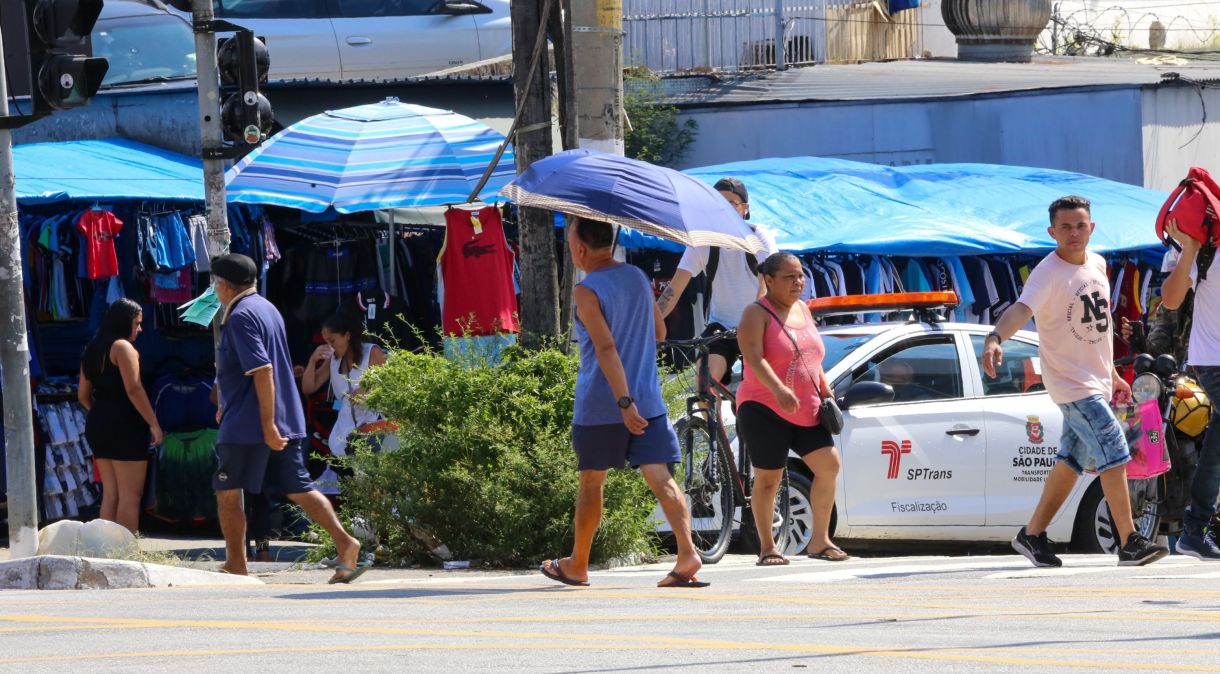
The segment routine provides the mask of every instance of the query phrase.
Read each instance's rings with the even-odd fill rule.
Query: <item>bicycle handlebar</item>
[[[699,349],[705,349],[712,344],[727,339],[736,339],[737,334],[735,330],[725,330],[703,337],[690,339],[670,340],[666,340],[658,343],[658,348],[688,348],[693,347]]]

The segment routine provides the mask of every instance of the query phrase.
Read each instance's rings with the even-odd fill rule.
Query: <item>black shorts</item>
[[[737,412],[737,432],[748,448],[752,464],[757,468],[768,470],[785,468],[790,450],[802,457],[822,448],[833,446],[833,439],[830,433],[820,425],[809,427],[795,425],[781,417],[764,404],[748,400],[739,406]]]
[[[611,468],[622,468],[628,463],[633,467],[652,464],[672,464],[681,460],[677,437],[667,417],[661,415],[649,419],[643,434],[638,436],[631,434],[625,424],[585,425],[574,425],[572,431],[573,446],[578,456],[578,470],[607,470]]]
[[[274,451],[265,444],[224,443],[216,446],[218,466],[212,482],[216,491],[239,489],[252,493],[281,494],[286,495],[313,491],[313,482],[304,463],[304,439],[292,439],[282,451]]]
[[[721,383],[727,386],[731,383],[733,367],[741,355],[737,338],[726,338],[714,342],[708,346],[708,354],[722,356],[727,362],[726,372],[721,379]],[[729,330],[720,323],[712,322],[705,327],[701,337],[708,337],[719,332],[724,332]]]

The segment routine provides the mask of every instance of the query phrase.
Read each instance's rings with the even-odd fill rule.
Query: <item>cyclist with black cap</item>
[[[716,247],[693,247],[686,250],[678,264],[675,276],[656,303],[663,317],[668,317],[693,277],[706,272],[709,287],[706,312],[707,324],[702,336],[737,329],[744,309],[765,294],[765,285],[757,266],[778,249],[773,236],[763,228],[755,226],[754,230],[764,242],[766,249],[753,256],[741,251]],[[712,376],[723,382],[740,355],[736,339],[725,339],[712,344],[709,349],[709,368]],[[728,177],[718,181],[714,186],[745,220],[749,220],[750,213],[747,188],[739,179]]]

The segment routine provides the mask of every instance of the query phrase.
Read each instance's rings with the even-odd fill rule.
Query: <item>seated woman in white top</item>
[[[314,351],[302,377],[302,387],[306,395],[311,395],[329,380],[335,400],[338,404],[338,416],[327,443],[335,456],[345,455],[350,434],[357,429],[383,419],[380,414],[352,400],[358,400],[363,391],[359,387],[359,381],[368,367],[385,364],[387,355],[378,345],[365,342],[363,317],[355,314],[337,313],[324,322],[321,333],[325,343]]]

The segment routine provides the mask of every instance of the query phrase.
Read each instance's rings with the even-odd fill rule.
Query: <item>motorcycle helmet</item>
[[[1194,395],[1186,398],[1175,398],[1170,414],[1170,420],[1176,429],[1189,437],[1197,437],[1203,434],[1207,427],[1211,412],[1211,404],[1205,391],[1194,380],[1187,378],[1183,378],[1178,381],[1178,386],[1187,388],[1193,391]]]

